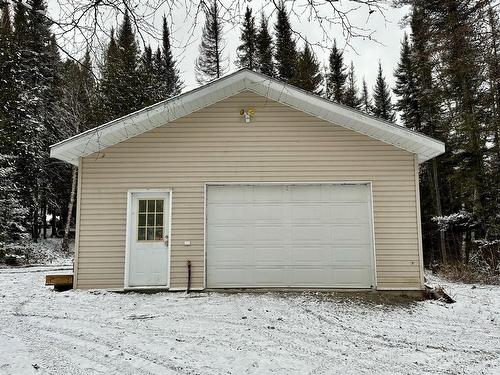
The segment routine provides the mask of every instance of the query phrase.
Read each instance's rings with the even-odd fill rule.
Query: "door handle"
[[[165,235],[164,240],[165,246],[167,246],[168,248],[169,244],[169,236],[167,235]]]

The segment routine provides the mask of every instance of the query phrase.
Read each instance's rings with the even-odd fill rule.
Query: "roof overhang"
[[[300,89],[253,71],[243,69],[198,88],[132,113],[52,145],[50,156],[77,165],[80,157],[84,157],[163,125],[246,90],[250,91],[332,123],[352,130],[418,155],[419,164],[445,152],[444,143],[399,125],[381,120],[346,106],[340,105]]]

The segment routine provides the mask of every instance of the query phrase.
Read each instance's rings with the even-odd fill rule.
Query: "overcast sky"
[[[375,31],[373,37],[377,42],[361,38],[353,38],[350,42],[354,50],[348,46],[345,47],[344,56],[346,64],[354,63],[358,83],[360,87],[363,76],[366,78],[369,88],[373,87],[377,71],[377,64],[380,59],[386,78],[392,87],[394,81],[392,74],[399,57],[400,42],[404,32],[400,22],[407,12],[408,8],[395,9],[388,6],[384,12],[385,18],[377,11],[369,16],[366,7],[352,12],[349,17],[352,23]],[[186,8],[182,6],[173,10],[169,19],[172,24],[173,52],[177,60],[179,69],[186,86],[185,91],[198,86],[195,80],[194,71],[194,65],[198,52],[203,19],[199,19],[196,27],[192,31],[193,17],[186,14]],[[326,37],[315,20],[308,21],[307,13],[298,16],[291,15],[292,27],[298,32],[305,36],[310,43],[332,44],[324,38]],[[228,57],[230,62],[229,72],[235,70],[236,49],[239,43],[240,27],[226,22],[224,29],[224,36],[226,43],[225,53]],[[274,9],[264,0],[253,0],[248,3],[256,14],[258,23],[262,8],[268,14]],[[345,46],[345,39],[340,26],[335,26],[328,30],[328,37],[336,39],[339,46]],[[327,65],[329,51],[318,47],[314,47],[315,54],[323,67]],[[49,0],[49,13],[56,17],[60,15],[57,0]],[[165,11],[160,9],[151,20],[161,31],[161,18]],[[353,6],[351,1],[342,1],[339,6],[348,9]],[[273,27],[275,16],[270,17],[270,31],[274,32]],[[114,17],[109,17],[110,28],[116,21]],[[74,42],[71,38],[64,43],[69,47]],[[154,45],[158,44],[152,37],[147,40]],[[298,41],[298,47],[303,48],[303,41]],[[296,10],[300,13],[301,9],[296,6]],[[229,0],[228,4],[235,3]]]

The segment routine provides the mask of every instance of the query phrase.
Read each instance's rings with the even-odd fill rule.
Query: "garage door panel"
[[[355,202],[351,203],[345,202],[343,203],[337,202],[335,203],[331,203],[327,206],[329,211],[327,217],[330,222],[337,223],[368,223],[370,219],[369,213],[367,211],[367,202]]]
[[[253,271],[254,277],[254,282],[255,286],[262,287],[281,287],[288,284],[288,279],[287,281],[288,273],[288,269],[281,267],[264,267],[256,266]]]
[[[281,204],[255,204],[247,206],[245,219],[248,220],[253,217],[255,220],[268,222],[282,222],[282,219],[284,216],[285,207]]]
[[[350,244],[363,244],[368,246],[370,242],[370,230],[369,226],[364,224],[360,225],[332,225],[333,238],[333,242],[335,245]]]
[[[252,192],[251,198],[252,202],[257,203],[264,203],[268,202],[271,203],[282,202],[284,198],[284,189],[278,189],[273,185],[264,186],[263,184],[258,186],[253,186],[248,190]]]
[[[293,186],[285,187],[290,193],[290,202],[320,202],[324,200],[323,194],[324,196],[323,190],[321,185],[297,185]]]
[[[333,255],[332,247],[329,245],[319,246],[309,245],[307,246],[291,246],[292,258],[292,264],[297,266],[320,265],[326,265],[331,266],[334,260]]]
[[[208,206],[208,214],[207,218],[209,223],[213,222],[213,218],[218,218],[218,223],[224,222],[230,224],[236,221],[239,222],[245,222],[248,216],[248,212],[241,205],[221,204],[212,204]]]
[[[238,226],[234,225],[209,225],[208,229],[212,235],[210,241],[216,241],[219,243],[223,243],[229,241],[236,241],[240,242],[244,240],[249,238],[248,233],[249,229],[247,225],[242,225]]]
[[[207,284],[209,285],[221,287],[246,287],[249,280],[252,280],[253,276],[253,269],[246,267],[208,267],[207,270]]]
[[[210,201],[209,203],[213,204],[222,203],[241,202],[245,202],[249,200],[249,192],[246,186],[237,185],[231,186],[227,185],[222,189],[210,189]]]
[[[322,267],[315,268],[309,267],[294,267],[290,272],[291,280],[291,284],[294,285],[306,287],[314,287],[320,285],[325,285],[328,281],[330,279],[329,274],[329,270]]]
[[[254,263],[256,266],[269,265],[277,265],[286,266],[290,251],[288,247],[282,246],[270,246],[262,247],[256,246],[251,250],[254,255]]]
[[[366,287],[366,285],[370,285],[371,281],[371,277],[370,276],[371,272],[369,268],[363,268],[358,267],[354,268],[337,268],[333,274],[333,282],[341,287],[345,287],[360,288]]]
[[[337,246],[334,251],[331,251],[332,257],[332,262],[337,265],[347,265],[364,266],[369,267],[371,262],[370,261],[371,257],[370,250],[365,246]]]
[[[286,228],[284,225],[279,226],[275,225],[263,226],[265,225],[261,225],[253,227],[253,235],[254,243],[258,244],[259,242],[274,243],[282,243],[285,238],[287,237],[287,233]]]
[[[331,226],[322,224],[318,225],[314,225],[310,224],[306,225],[303,224],[299,225],[291,225],[292,234],[291,238],[293,242],[300,242],[305,244],[332,243],[332,230]]]
[[[291,217],[292,221],[297,222],[297,221],[305,223],[312,222],[314,223],[321,222],[325,217],[324,207],[318,204],[307,204],[302,203],[295,205],[291,205],[290,209],[291,211]]]
[[[225,287],[315,287],[333,288],[337,287],[368,288],[374,284],[374,276],[370,192],[369,185],[345,185],[322,184],[318,185],[269,185],[209,186],[207,198],[207,286],[212,288]]]
[[[353,203],[357,202],[361,203],[365,203],[369,202],[369,189],[368,185],[340,185],[334,189],[324,188],[327,192],[327,200],[331,202],[349,203]]]
[[[218,251],[211,254],[213,264],[216,264],[220,266],[227,266],[247,264],[251,264],[254,260],[253,251],[247,247],[228,246],[218,245]]]

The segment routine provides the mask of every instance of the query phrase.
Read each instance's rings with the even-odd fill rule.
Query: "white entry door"
[[[222,185],[207,186],[207,284],[208,288],[283,287],[332,288],[375,288],[374,253],[373,249],[371,196],[369,184],[349,184],[285,185],[264,184],[260,185]]]
[[[170,192],[138,192],[129,194],[129,223],[128,270],[128,278],[125,283],[125,287],[168,287],[169,277],[170,225]]]

